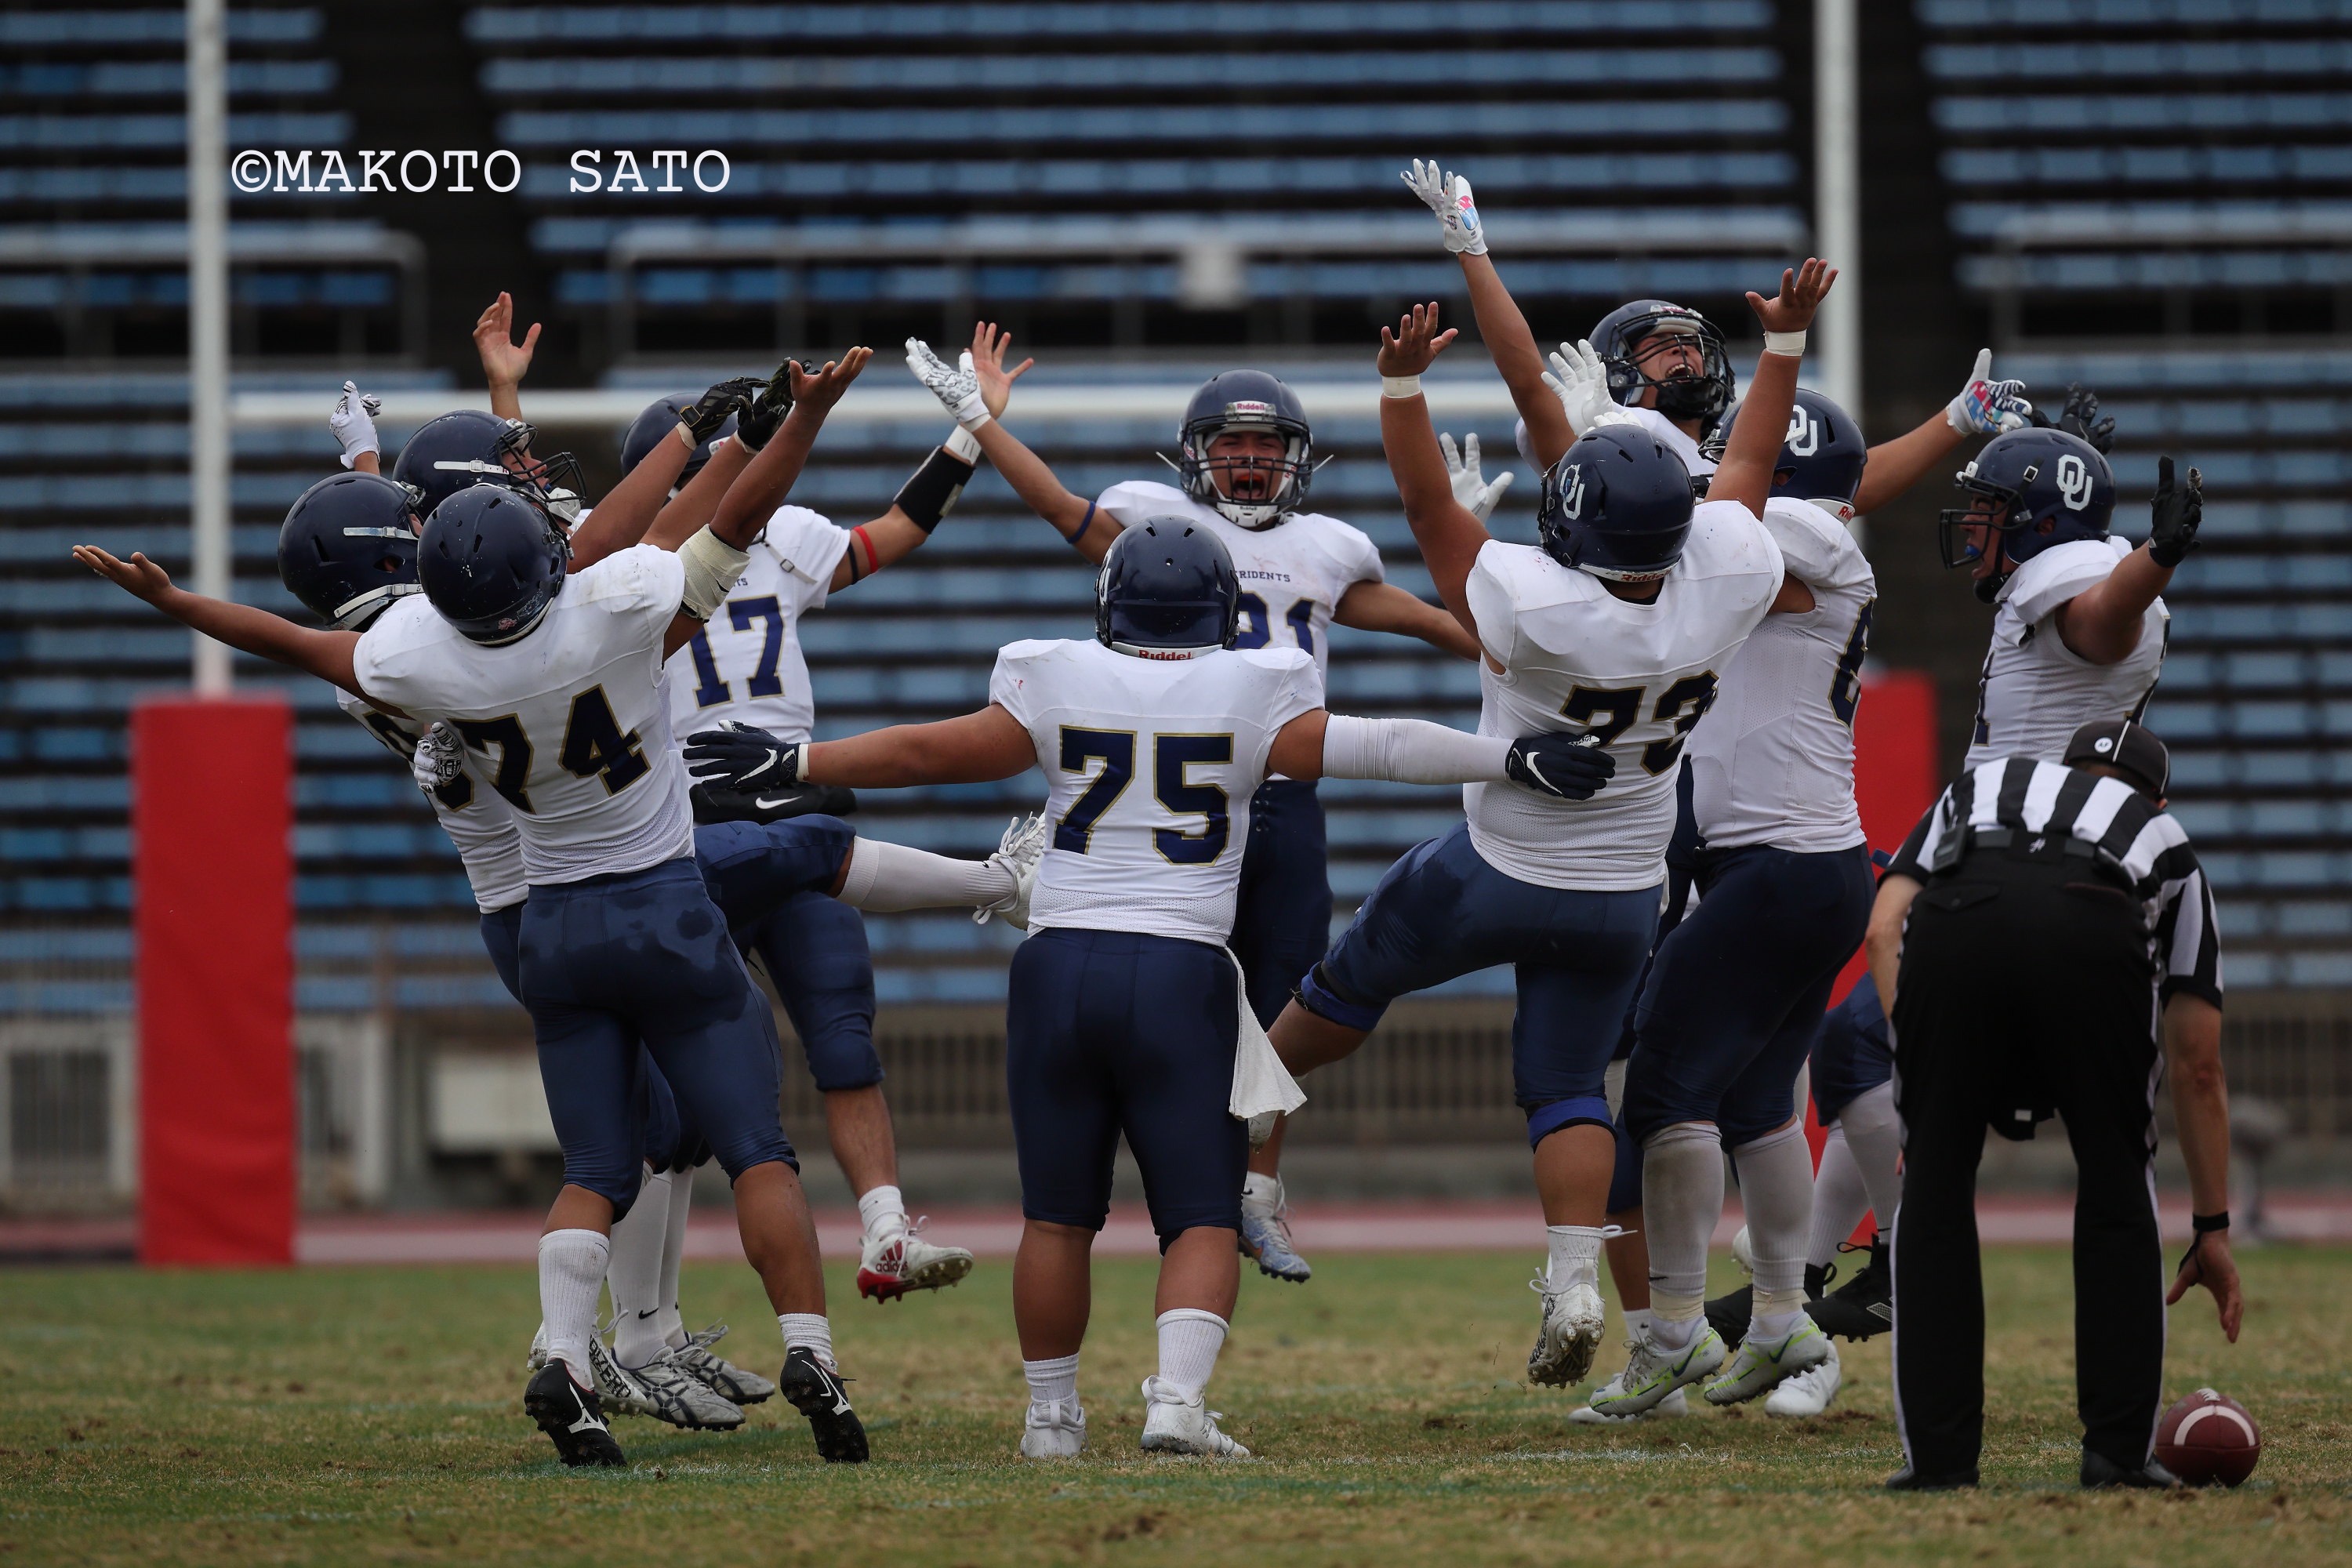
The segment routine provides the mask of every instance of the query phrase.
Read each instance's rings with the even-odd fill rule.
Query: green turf
[[[1626,1431],[1568,1426],[1569,1396],[1517,1382],[1535,1318],[1527,1257],[1328,1258],[1305,1289],[1250,1279],[1212,1398],[1259,1458],[1238,1466],[1140,1458],[1137,1384],[1150,1367],[1150,1268],[1138,1261],[1102,1265],[1084,1378],[1095,1456],[1071,1466],[1026,1466],[1012,1458],[1024,1394],[1010,1329],[1007,1265],[990,1262],[957,1290],[886,1309],[851,1300],[836,1279],[836,1338],[876,1452],[863,1470],[820,1466],[798,1416],[772,1403],[734,1436],[693,1436],[628,1420],[615,1426],[635,1464],[627,1473],[566,1474],[519,1411],[522,1356],[537,1311],[525,1268],[309,1270],[261,1275],[21,1269],[0,1276],[0,1563],[370,1562],[1147,1563],[1822,1563],[2032,1561],[2080,1565],[2221,1560],[2266,1568],[2352,1558],[2350,1252],[2273,1249],[2246,1256],[2251,1303],[2243,1342],[2225,1346],[2200,1296],[2174,1312],[2168,1391],[2213,1384],[2245,1399],[2271,1445],[2256,1480],[2234,1493],[2084,1497],[2074,1489],[2070,1287],[2063,1252],[2011,1250],[1990,1259],[1994,1394],[1983,1492],[1892,1499],[1873,1490],[1897,1461],[1884,1342],[1848,1350],[1846,1395],[1825,1419],[1783,1424],[1748,1407]],[[688,1307],[738,1325],[724,1349],[764,1368],[781,1357],[748,1271],[710,1266],[688,1271]]]

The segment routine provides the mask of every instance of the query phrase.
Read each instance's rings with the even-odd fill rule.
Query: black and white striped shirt
[[[2141,901],[2165,999],[2181,990],[2221,1006],[2222,996],[2220,939],[2210,887],[2183,828],[2152,801],[2122,781],[2053,762],[2011,757],[1989,760],[1967,771],[1920,821],[1888,869],[1921,881],[1958,865],[1976,835],[1992,829],[2064,835],[2090,847],[2095,859],[2127,884]]]

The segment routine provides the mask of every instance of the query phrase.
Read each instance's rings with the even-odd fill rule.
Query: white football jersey
[[[2058,607],[2105,579],[2134,547],[2128,540],[2110,538],[2073,541],[2046,549],[2018,567],[2004,586],[1980,679],[1977,711],[1964,766],[1970,769],[2002,755],[2059,762],[2074,730],[2090,721],[2140,715],[2157,684],[2168,639],[2168,610],[2159,596],[2144,614],[2139,638],[2130,654],[2115,665],[2095,665],[2066,647],[2053,618]]]
[[[1803,854],[1845,850],[1864,841],[1854,795],[1853,729],[1875,590],[1874,572],[1845,526],[1811,502],[1777,497],[1767,503],[1763,522],[1782,554],[1787,574],[1812,590],[1815,607],[1803,614],[1768,615],[1729,662],[1715,704],[1693,732],[1686,748],[1698,831],[1711,848],[1764,845]]]
[[[1649,605],[1620,600],[1591,574],[1561,565],[1537,547],[1488,542],[1467,576],[1467,599],[1488,659],[1481,660],[1481,734],[1510,738],[1559,730],[1588,730],[1600,736],[1617,759],[1612,779],[1588,802],[1563,801],[1514,787],[1465,784],[1465,802],[1473,844],[1488,864],[1523,881],[1559,889],[1631,891],[1659,884],[1676,813],[1675,778],[1685,741],[1713,702],[1733,656],[1768,611],[1784,575],[1779,548],[1753,514],[1728,501],[1698,503],[1684,553]]]
[[[639,544],[569,576],[538,627],[514,642],[494,647],[472,642],[442,619],[422,595],[401,600],[363,635],[353,654],[359,684],[373,698],[425,722],[446,718],[466,740],[466,775],[512,806],[528,880],[534,887],[642,870],[693,853],[686,768],[671,739],[667,696],[660,689],[663,637],[681,605],[685,571],[677,554]]]
[[[801,616],[825,605],[832,578],[851,542],[851,534],[809,509],[787,505],[773,513],[763,538],[751,546],[749,565],[726,601],[695,637],[669,658],[672,728],[677,739],[730,720],[761,728],[788,742],[811,739],[814,717],[812,684],[798,635]]]
[[[458,850],[479,911],[488,913],[523,901],[528,892],[519,834],[511,809],[500,796],[478,785],[470,774],[461,773],[457,780],[426,795],[441,825]],[[338,689],[335,696],[341,710],[358,721],[405,763],[412,758],[427,722],[387,714],[351,693]]]
[[[1134,931],[1223,945],[1231,937],[1253,795],[1265,777],[1269,747],[1285,723],[1322,705],[1319,679],[1305,651],[1287,647],[1210,652],[1187,659],[1157,659],[1118,653],[1091,640],[1025,640],[1003,648],[991,679],[990,698],[1028,729],[1050,786],[1047,816],[1054,827],[1031,903],[1031,926]]]
[[[1654,409],[1623,408],[1641,426],[1680,459],[1694,477],[1712,476],[1717,466],[1714,460],[1703,455],[1698,443],[1667,417]],[[1524,418],[1515,427],[1516,443],[1522,458],[1540,474],[1543,468],[1533,450]]]
[[[1354,526],[1321,513],[1300,512],[1262,531],[1244,528],[1171,486],[1154,481],[1127,481],[1109,488],[1097,501],[1097,508],[1127,527],[1158,517],[1178,517],[1204,526],[1225,544],[1234,563],[1243,593],[1238,648],[1297,647],[1313,656],[1318,681],[1328,668],[1328,630],[1336,604],[1357,582],[1384,582],[1381,560],[1373,541]]]

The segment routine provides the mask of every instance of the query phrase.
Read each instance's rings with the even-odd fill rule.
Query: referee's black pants
[[[1892,1243],[1895,1408],[1907,1461],[1923,1477],[1975,1471],[1982,1442],[1985,1310],[1974,1204],[1976,1178],[1989,1122],[2028,1137],[2036,1107],[2063,1115],[2079,1173],[2074,1235],[2078,1404],[2085,1448],[2129,1469],[2148,1460],[2160,1395],[2167,1316],[2152,1175],[2155,1089],[2158,1074],[2153,965],[2136,902],[2080,859],[1981,849],[1922,889],[1909,912],[1895,1007],[1895,1093],[1905,1133],[1904,1188]]]

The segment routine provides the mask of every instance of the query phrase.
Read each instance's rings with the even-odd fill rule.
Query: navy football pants
[[[1252,1008],[1263,1026],[1270,1027],[1329,943],[1333,904],[1328,875],[1326,820],[1315,783],[1269,778],[1254,794],[1230,949],[1243,968]]]

